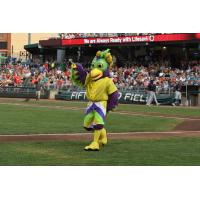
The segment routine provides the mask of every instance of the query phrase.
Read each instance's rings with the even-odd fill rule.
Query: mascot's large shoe
[[[100,138],[99,136],[99,141],[98,142],[100,147],[107,144],[107,137],[106,130],[103,128],[101,131]]]
[[[96,142],[93,141],[92,143],[84,148],[84,150],[89,151],[99,151],[100,147],[99,149],[99,144],[100,143]]]
[[[102,131],[100,130],[95,130],[94,133],[94,139],[92,143],[84,148],[86,151],[98,151],[100,149],[99,144],[98,142]]]

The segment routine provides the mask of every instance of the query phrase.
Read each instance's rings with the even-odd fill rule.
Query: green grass
[[[54,133],[70,133],[85,132],[82,126],[84,115],[84,110],[73,110],[59,109],[31,106],[16,105],[12,105],[0,104],[0,134],[21,134]],[[182,120],[174,119],[168,119],[149,116],[148,117],[138,116],[121,115],[116,113],[108,114],[106,125],[109,132],[123,132],[146,131],[169,131],[173,129],[176,125],[182,122]]]
[[[191,166],[200,165],[200,138],[167,138],[169,139],[123,140],[113,140],[109,141],[109,145],[98,152],[86,152],[82,149],[89,143],[86,141],[75,141],[29,142],[0,142],[0,165],[6,166],[11,165],[47,166],[51,165],[84,166],[144,166]],[[17,134],[62,133],[70,133],[85,132],[82,126],[84,115],[84,109],[76,110],[57,108],[54,106],[85,108],[86,102],[47,101],[42,101],[36,102],[32,100],[29,102],[25,102],[20,99],[9,99],[3,101],[11,104],[0,104],[0,134]],[[151,116],[141,116],[121,115],[118,113],[110,113],[107,118],[106,125],[108,132],[123,132],[146,131],[170,131],[178,124],[183,121],[179,119],[169,119]],[[161,114],[167,114],[185,116],[200,116],[199,109],[159,107],[149,107],[138,105],[119,105],[118,111],[128,111],[146,113],[155,112]],[[50,106],[48,107],[38,107],[38,105]],[[18,103],[22,105],[15,105],[11,103]]]
[[[22,166],[26,165],[30,166],[55,166],[59,165],[70,166],[200,166],[200,138],[169,138],[171,139],[147,140],[111,140],[108,145],[98,152],[86,152],[82,149],[88,142],[75,141],[71,142],[62,141],[50,142],[17,142],[1,143],[0,148],[0,166]]]
[[[131,105],[131,106],[127,104],[122,104],[118,107],[117,111],[128,111],[135,112],[150,113],[165,114],[174,116],[178,115],[176,116],[200,117],[200,111],[198,107],[194,108],[184,107],[180,107],[158,106],[154,106],[148,107],[145,105]]]
[[[148,107],[144,105],[128,104],[121,104],[117,107],[116,111],[128,111],[132,112],[151,113],[166,114],[176,116],[174,115],[183,116],[200,117],[200,113],[199,108],[181,107],[176,107],[170,106],[172,107],[166,106],[161,106],[155,107],[157,106]],[[65,106],[72,107],[85,108],[87,103],[88,102],[74,101],[52,101],[44,100],[37,102],[35,100],[31,100],[27,102],[23,102],[25,101],[21,99],[6,99],[6,101],[3,99],[0,100],[3,101],[10,103],[26,103],[27,105],[29,104],[40,105],[53,106],[51,107],[58,106]]]
[[[156,106],[148,107],[145,105],[127,104],[119,104],[119,105],[116,110],[117,111],[124,111],[148,113],[154,113],[163,114],[176,115],[183,116],[200,117],[200,113],[199,108],[183,107],[176,107],[170,106],[172,107],[166,106]],[[76,107],[85,108],[87,103],[86,102],[70,101],[40,101],[39,103],[35,101],[31,100],[29,103],[52,106],[58,105],[59,106],[69,106]]]
[[[11,99],[13,98],[5,99],[1,98],[0,101],[0,102],[15,103],[31,104],[38,105],[55,106],[72,106],[85,108],[87,104],[87,102],[83,101],[72,101],[58,100],[54,101],[56,100],[44,100],[36,101],[33,99],[28,100],[30,101],[25,101],[25,99]]]

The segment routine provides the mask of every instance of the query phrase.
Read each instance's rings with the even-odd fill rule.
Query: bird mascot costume
[[[113,62],[112,61],[112,57],[108,49],[104,51],[98,51],[92,62],[89,70],[84,69],[82,65],[78,63],[71,63],[71,79],[74,84],[81,87],[85,88],[86,92],[86,96],[89,102],[88,103],[85,114],[83,126],[88,131],[93,131],[94,135],[93,141],[87,146],[83,149],[90,151],[98,151],[102,146],[107,144],[107,136],[105,128],[104,128],[106,116],[108,112],[113,110],[117,106],[118,102],[118,95],[119,97],[118,91],[115,85],[110,77],[109,70],[112,66]]]

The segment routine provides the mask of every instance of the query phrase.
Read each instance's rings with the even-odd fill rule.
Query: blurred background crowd
[[[118,66],[114,65],[110,71],[110,75],[117,87],[121,90],[132,90],[140,88],[147,88],[150,80],[154,80],[154,82],[157,86],[158,92],[168,93],[179,83],[186,85],[200,85],[200,60],[195,60],[185,63],[183,62],[179,68],[175,68],[171,67],[167,61],[161,63],[157,62],[151,62],[147,65],[142,65],[141,63],[133,62],[128,65],[122,66]],[[19,64],[8,64],[0,66],[0,87],[15,86],[24,86],[35,87],[35,83],[39,80],[42,85],[44,89],[64,89],[71,90],[75,89],[70,80],[70,67],[67,61],[58,65],[55,61],[48,62],[48,61],[42,64],[36,64],[30,65],[18,63]]]

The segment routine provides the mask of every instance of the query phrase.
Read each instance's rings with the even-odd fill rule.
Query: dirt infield
[[[176,127],[175,127],[174,131],[170,132],[138,132],[118,133],[108,133],[108,138],[111,139],[158,139],[176,137],[200,137],[200,118],[194,117],[185,117],[173,115],[161,114],[163,115],[156,113],[149,113],[122,111],[116,111],[115,113],[123,115],[144,116],[152,116],[162,118],[167,118],[180,119],[184,120],[183,122]],[[90,133],[85,133],[65,134],[61,134],[57,133],[59,134],[39,134],[17,135],[0,135],[0,142],[21,141],[53,141],[60,140],[65,141],[92,140],[92,134]],[[26,106],[43,107],[55,109],[78,110],[85,109],[85,108],[65,106],[53,106],[55,107],[50,106],[30,104],[21,103],[17,103],[5,102],[7,101],[1,99],[0,102],[2,104],[9,104],[21,106]]]
[[[200,131],[200,120],[186,120],[180,124],[176,126],[174,130],[183,131]]]

